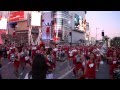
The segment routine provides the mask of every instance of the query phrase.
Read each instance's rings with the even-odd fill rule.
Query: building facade
[[[86,27],[86,30],[84,29],[83,22],[85,18],[86,12],[87,11],[42,11],[42,20],[44,20],[44,22],[42,22],[42,39],[46,39],[46,33],[47,23],[51,24],[50,25],[50,37],[49,37],[50,39],[55,37],[59,37],[60,42],[61,41],[63,40],[67,42],[70,41],[71,37],[69,35],[70,32],[72,32],[72,42],[75,43],[82,39],[83,40],[87,39],[86,38],[86,31],[88,30]],[[8,29],[9,34],[13,34],[13,33],[15,30],[17,34],[23,41],[25,37],[27,42],[28,40],[28,36],[29,26],[30,22],[28,18],[28,13],[30,16],[31,12],[32,11],[22,11],[23,15],[21,14],[19,15],[22,15],[22,20],[8,21],[9,24]],[[8,18],[10,17],[10,13],[15,13],[18,11],[0,11],[0,13],[1,13],[8,17]],[[16,27],[11,27],[13,23],[14,24],[17,23]],[[33,31],[35,31],[34,29]],[[35,32],[37,33],[39,32]],[[39,34],[35,34],[37,35]],[[20,18],[21,20],[21,17]]]
[[[69,38],[69,41],[71,41],[70,38],[71,40],[72,39],[72,42],[72,43],[76,43],[80,41],[81,43],[81,41],[84,42],[85,40],[85,35],[86,31],[84,27],[84,23],[83,25],[85,18],[86,12],[84,11],[69,11],[70,19],[70,24],[71,30],[69,31],[73,33],[72,34],[72,38],[71,37],[70,35]]]

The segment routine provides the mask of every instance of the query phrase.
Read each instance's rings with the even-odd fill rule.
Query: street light
[[[97,30],[100,28],[96,28],[96,42],[97,40]]]

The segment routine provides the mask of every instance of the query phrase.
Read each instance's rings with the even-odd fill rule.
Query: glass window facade
[[[61,37],[60,38],[64,36],[62,36],[65,30],[68,30],[69,28],[69,23],[68,25],[69,17],[69,11],[52,11],[51,16],[53,16],[53,20],[56,20],[56,32],[58,30],[59,31],[63,33],[62,34],[62,35],[60,35]],[[59,33],[58,31],[58,35],[59,35]]]

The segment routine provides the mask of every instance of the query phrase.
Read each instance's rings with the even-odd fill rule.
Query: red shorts
[[[110,65],[110,75],[113,75],[113,72],[117,66],[115,63],[115,65],[111,64],[113,65]]]
[[[21,58],[20,59],[21,62],[25,62],[25,58],[23,57]]]
[[[95,74],[86,74],[85,77],[86,78],[90,79],[89,78],[95,79],[96,78]]]
[[[82,69],[82,63],[76,63],[75,66],[76,71],[77,70]]]
[[[91,78],[95,79],[96,78],[96,74],[95,67],[93,71],[92,69],[92,71],[88,69],[85,74],[86,79],[87,78]]]
[[[10,61],[10,54],[8,54],[8,58]]]
[[[14,66],[17,70],[19,68],[20,62],[18,61],[14,61]]]
[[[69,58],[68,56],[69,60],[74,58],[72,57],[74,56],[69,56]]]

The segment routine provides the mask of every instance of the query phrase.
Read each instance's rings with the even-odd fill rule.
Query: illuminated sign
[[[75,13],[74,20],[74,26],[75,30],[76,30],[80,31],[85,32],[84,27],[84,22],[82,17],[76,14]]]
[[[24,11],[12,11],[10,12],[9,21],[11,22],[15,22],[19,21],[24,20]]]
[[[31,14],[31,25],[34,26],[41,26],[41,12],[35,11],[34,10]]]

